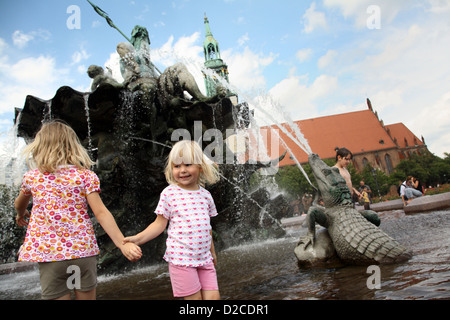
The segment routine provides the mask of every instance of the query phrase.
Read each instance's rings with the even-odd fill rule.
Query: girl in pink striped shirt
[[[154,222],[148,226],[145,230],[134,236],[125,238],[123,242],[132,242],[138,245],[145,243],[159,236],[169,223],[164,259],[169,263],[169,270],[174,297],[182,297],[187,300],[192,299],[205,300],[220,299],[215,267],[216,263],[216,256],[212,239],[212,231],[209,219],[217,215],[216,209],[212,195],[203,187],[206,182],[212,184],[219,180],[219,175],[216,167],[203,153],[200,147],[196,142],[184,140],[175,144],[170,152],[165,170],[166,181],[170,184],[162,192],[155,212],[157,216]]]

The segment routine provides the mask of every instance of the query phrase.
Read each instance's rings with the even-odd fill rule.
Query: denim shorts
[[[73,290],[84,291],[90,291],[97,287],[97,260],[96,256],[92,256],[78,259],[49,262],[42,262],[38,263],[39,267],[42,296],[43,299],[55,299],[65,295]]]

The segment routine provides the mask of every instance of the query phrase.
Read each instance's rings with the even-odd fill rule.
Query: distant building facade
[[[313,152],[318,154],[323,159],[335,159],[337,148],[345,147],[353,153],[353,165],[359,173],[369,164],[374,168],[378,169],[389,175],[400,162],[414,154],[422,155],[430,153],[423,138],[419,140],[402,122],[390,125],[384,125],[383,120],[379,119],[377,112],[373,110],[370,100],[367,99],[368,110],[359,111],[296,121],[295,122],[306,139]],[[271,128],[276,130],[284,143],[278,143],[279,147],[276,151],[271,145],[272,138],[270,132],[264,138],[270,159],[276,158],[288,149],[292,151],[279,164],[279,166],[296,165],[293,155],[300,164],[308,163],[307,154],[284,133],[275,126]]]

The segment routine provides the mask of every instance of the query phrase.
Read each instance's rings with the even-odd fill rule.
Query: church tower
[[[215,74],[213,77],[205,74],[205,83],[207,94],[210,97],[216,95],[216,88],[218,81],[217,75],[229,82],[228,75],[228,67],[221,58],[220,52],[219,45],[218,41],[213,37],[209,23],[208,19],[205,14],[204,22],[205,26],[205,39],[203,44],[205,60],[205,66],[209,69],[213,70]],[[228,96],[236,96],[229,91]]]

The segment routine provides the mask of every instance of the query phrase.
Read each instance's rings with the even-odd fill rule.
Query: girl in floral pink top
[[[216,259],[210,222],[210,218],[218,214],[211,194],[203,187],[205,182],[214,183],[219,180],[217,168],[203,153],[199,145],[192,141],[185,140],[175,144],[170,152],[165,171],[166,179],[170,185],[161,192],[160,200],[155,211],[157,215],[156,220],[140,233],[134,236],[125,238],[125,242],[133,242],[139,245],[155,238],[163,232],[169,223],[164,259],[169,263],[169,272],[174,296],[186,299],[220,299],[215,268]]]
[[[63,122],[54,121],[44,124],[36,136],[34,141],[25,148],[29,167],[36,166],[37,168],[28,172],[24,176],[20,192],[14,204],[17,212],[16,220],[19,226],[28,226],[24,242],[19,253],[19,261],[34,261],[39,263],[42,293],[43,299],[70,299],[71,289],[75,289],[77,299],[94,299],[96,295],[96,275],[97,267],[96,260],[99,250],[91,221],[87,211],[90,206],[98,221],[116,245],[129,260],[137,261],[142,255],[140,248],[134,244],[123,244],[124,237],[120,231],[113,217],[100,198],[100,183],[96,174],[88,169],[93,163],[73,130]],[[73,283],[68,280],[74,269],[80,271],[80,281]],[[33,198],[31,217],[27,209],[28,203]],[[29,162],[32,157],[33,163]]]

